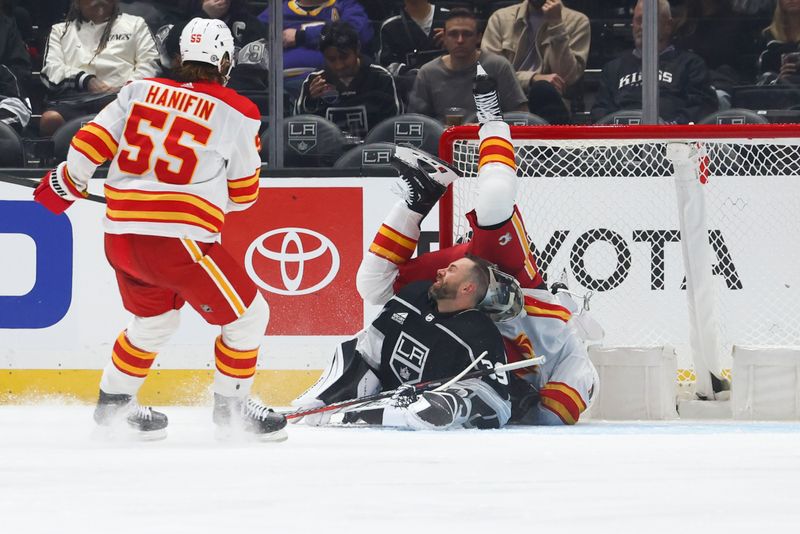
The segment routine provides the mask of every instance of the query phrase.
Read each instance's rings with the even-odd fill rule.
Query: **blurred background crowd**
[[[283,85],[280,89],[288,129],[296,116],[312,122],[326,151],[338,156],[349,147],[379,142],[395,142],[411,117],[431,133],[404,132],[425,139],[423,148],[435,151],[436,138],[446,126],[473,122],[472,80],[478,61],[497,82],[501,105],[508,121],[517,124],[631,124],[640,121],[643,5],[635,0],[525,0],[519,1],[381,0],[283,0],[282,42],[274,44],[283,48]],[[179,58],[178,36],[186,21],[197,16],[224,20],[234,35],[237,59],[228,85],[258,104],[265,128],[269,114],[268,3],[263,0],[1,0],[0,35],[0,166],[46,166],[63,157],[74,132],[114,98],[117,90],[130,80],[158,76],[169,77]],[[658,0],[659,119],[666,124],[800,122],[800,0]],[[288,165],[332,166],[334,159],[322,157],[288,130],[287,142],[296,150]]]

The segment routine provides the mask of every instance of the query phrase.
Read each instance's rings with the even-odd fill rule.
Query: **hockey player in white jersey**
[[[412,258],[420,233],[420,223],[450,183],[459,177],[455,171],[437,159],[409,148],[397,147],[394,163],[410,186],[409,199],[397,203],[380,228],[361,264],[357,278],[358,289],[363,298],[371,303],[382,304],[406,284],[429,277],[431,272],[468,252],[486,259],[520,281],[524,294],[524,310],[512,317],[493,315],[504,338],[509,362],[542,354],[547,362],[541,367],[516,372],[517,380],[512,380],[513,420],[529,424],[555,425],[576,423],[596,392],[598,376],[589,359],[583,342],[572,329],[571,314],[547,288],[537,270],[521,216],[515,204],[517,184],[515,157],[508,124],[502,122],[493,82],[479,65],[475,86],[475,96],[481,128],[480,137],[477,203],[474,210],[466,215],[474,232],[470,242]]]
[[[124,307],[135,316],[114,344],[111,360],[103,372],[94,420],[103,427],[121,420],[145,439],[165,437],[167,416],[137,403],[136,397],[157,355],[179,325],[179,310],[186,301],[208,322],[222,327],[215,343],[214,407],[213,420],[222,429],[238,427],[263,439],[284,439],[286,419],[249,396],[255,373],[259,349],[269,318],[269,307],[243,268],[220,246],[220,234],[227,211],[246,209],[256,201],[259,189],[259,111],[251,101],[225,87],[235,54],[230,30],[220,20],[195,18],[186,25],[180,36],[182,64],[177,73],[179,81],[152,78],[133,82],[120,89],[119,96],[73,137],[66,161],[45,176],[34,194],[34,199],[58,214],[86,195],[88,181],[98,166],[110,160],[105,189],[107,208],[104,222],[106,255],[115,272]]]

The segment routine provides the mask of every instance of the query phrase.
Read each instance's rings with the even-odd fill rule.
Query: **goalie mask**
[[[524,299],[521,287],[515,278],[501,271],[495,267],[489,267],[489,282],[486,295],[478,305],[478,309],[484,312],[495,322],[503,322],[515,318],[524,307]]]
[[[225,23],[217,19],[194,18],[186,24],[180,35],[180,52],[182,61],[194,61],[214,65],[227,80],[234,63],[234,42],[231,32]],[[223,64],[226,54],[230,64],[225,68]]]

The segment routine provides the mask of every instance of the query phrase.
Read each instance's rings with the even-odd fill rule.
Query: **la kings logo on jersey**
[[[395,375],[401,382],[416,383],[420,381],[429,352],[429,348],[405,332],[401,332],[394,347],[390,360],[389,365]]]

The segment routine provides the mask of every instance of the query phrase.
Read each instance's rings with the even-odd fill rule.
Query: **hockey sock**
[[[155,358],[158,353],[144,351],[131,344],[124,330],[118,337],[114,345],[111,360],[104,369],[99,388],[105,393],[135,395],[143,383]]]
[[[510,139],[510,128],[505,122],[493,121],[482,126],[479,132],[480,143],[479,150],[478,177],[478,191],[475,207],[478,223],[481,227],[497,225],[509,219],[513,212],[517,189],[516,165],[514,157],[514,149]]]
[[[397,202],[387,216],[374,238],[369,248],[369,254],[365,255],[359,268],[356,281],[358,290],[361,296],[370,303],[383,304],[394,294],[392,286],[398,271],[397,266],[407,262],[414,253],[420,234],[420,226],[423,216],[409,209],[405,202]]]
[[[135,395],[143,383],[156,356],[179,326],[180,316],[178,310],[171,310],[163,314],[152,317],[134,317],[127,329],[120,334],[115,343],[112,352],[112,358],[105,368],[101,380],[100,389],[106,393]]]
[[[236,350],[226,345],[223,341],[222,336],[217,336],[215,344],[215,362],[216,368],[214,376],[213,392],[226,397],[243,397],[249,394],[254,378],[258,356],[258,348],[247,350]]]

